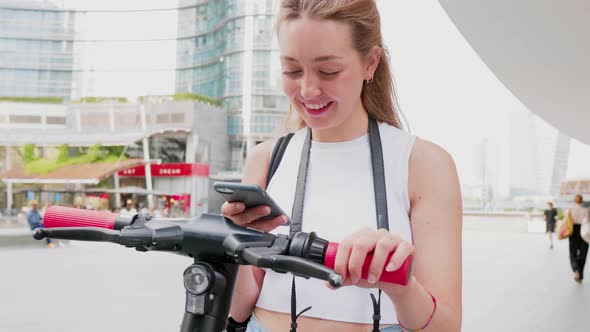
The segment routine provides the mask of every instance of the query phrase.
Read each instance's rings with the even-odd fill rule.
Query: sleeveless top
[[[340,242],[353,233],[365,227],[377,229],[369,138],[367,134],[351,141],[339,142],[322,142],[312,141],[310,155],[302,223],[302,232],[316,232],[318,236],[332,242]],[[409,160],[415,137],[386,123],[381,123],[379,127],[383,149],[390,231],[411,243],[412,239],[409,216],[408,176]],[[372,324],[373,309],[369,293],[377,294],[378,290],[348,286],[335,290],[329,289],[322,280],[297,278],[296,284],[298,312],[308,306],[313,306],[303,316],[355,323]],[[266,191],[286,213],[290,214],[292,210],[300,157],[307,129],[303,128],[295,133],[286,150],[281,162]],[[271,311],[290,313],[291,274],[283,274],[267,269],[262,288],[256,306]],[[381,300],[381,324],[397,324],[393,304],[384,293]],[[280,226],[271,233],[289,234],[289,226]]]
[[[584,223],[588,218],[589,214],[588,210],[584,207],[577,204],[576,205],[576,206],[570,209],[571,214],[573,221],[574,224],[580,225]]]

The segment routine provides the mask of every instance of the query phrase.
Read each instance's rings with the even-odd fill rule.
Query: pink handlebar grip
[[[68,227],[95,227],[113,229],[118,214],[114,213],[95,211],[57,206],[49,206],[47,209],[43,218],[43,223],[45,228]]]
[[[410,275],[412,262],[412,258],[410,255],[404,262],[401,267],[397,270],[390,272],[385,271],[385,266],[379,281],[391,283],[407,286]],[[324,265],[333,269],[335,264],[336,254],[337,253],[339,244],[337,243],[329,242],[324,259]],[[362,270],[361,278],[366,280],[368,276],[368,272],[373,255],[372,251],[367,256],[363,265]],[[391,253],[386,261],[387,264],[393,253]]]

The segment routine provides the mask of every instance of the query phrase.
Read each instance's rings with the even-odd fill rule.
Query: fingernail
[[[284,216],[281,218],[283,224],[287,223],[288,222],[288,218]]]
[[[268,214],[271,212],[270,208],[266,207],[263,209],[263,213]]]
[[[239,203],[237,204],[237,208],[239,211],[243,211],[245,209],[245,205],[241,203]]]
[[[377,277],[373,274],[369,274],[368,279],[367,279],[369,283],[373,284],[377,281]]]
[[[392,262],[387,265],[386,270],[387,272],[391,272],[397,270],[396,264],[395,264]]]
[[[360,280],[356,277],[352,277],[351,275],[351,279],[354,284],[357,284],[359,281]]]

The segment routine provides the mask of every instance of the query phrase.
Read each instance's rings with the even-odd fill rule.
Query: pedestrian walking
[[[38,209],[38,202],[35,200],[31,200],[29,203],[30,210],[27,213],[26,217],[29,225],[32,231],[38,228],[42,228],[43,226],[42,217],[40,212]],[[55,245],[50,238],[46,238],[47,246],[49,248],[55,247]]]
[[[548,202],[547,204],[547,208],[544,212],[545,219],[546,223],[546,232],[548,235],[550,242],[550,249],[553,249],[553,234],[555,230],[556,221],[558,213],[557,209],[555,209],[552,202]]]
[[[570,210],[574,225],[573,233],[569,238],[569,252],[570,262],[574,275],[574,280],[579,283],[581,283],[584,277],[584,269],[589,246],[589,245],[581,236],[581,227],[583,223],[588,222],[589,212],[583,205],[583,195],[577,194],[574,199],[576,206],[570,209]]]

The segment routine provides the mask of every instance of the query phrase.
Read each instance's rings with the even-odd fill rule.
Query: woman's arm
[[[237,322],[245,322],[251,314],[254,308],[260,293],[265,273],[262,269],[252,266],[241,266],[240,265],[232,299],[230,314]]]
[[[408,189],[411,205],[410,217],[415,251],[414,256],[414,276],[404,291],[393,291],[384,290],[391,298],[395,306],[398,318],[408,329],[419,329],[426,324],[434,308],[430,293],[437,299],[437,307],[432,319],[425,331],[460,331],[462,318],[462,203],[459,183],[455,165],[450,155],[441,148],[429,142],[417,139],[410,157],[409,168],[409,185]]]
[[[230,314],[236,321],[241,322],[246,320],[251,314],[256,303],[261,290],[265,273],[262,269],[251,266],[240,266],[235,287],[231,305]],[[246,161],[242,183],[254,183],[260,185],[262,188],[266,188],[266,178],[271,151],[274,147],[275,141],[266,141],[254,147],[249,154]]]
[[[411,204],[410,217],[412,230],[413,244],[384,229],[377,230],[369,228],[365,228],[349,236],[341,242],[335,260],[334,270],[345,278],[344,285],[353,285],[366,288],[380,288],[390,297],[396,309],[398,320],[408,329],[443,332],[451,332],[460,331],[462,316],[462,214],[461,197],[457,173],[452,159],[445,150],[429,142],[417,140],[411,153],[408,189]],[[400,268],[405,259],[413,255],[413,273],[407,286],[402,286],[388,283],[378,282],[385,266],[385,271],[394,271]],[[360,280],[362,268],[368,253],[373,252],[373,257],[369,269],[367,281]],[[437,300],[436,309],[433,299],[430,294]],[[386,260],[393,251],[392,259]]]

